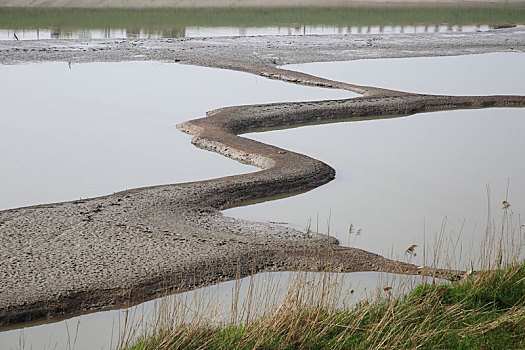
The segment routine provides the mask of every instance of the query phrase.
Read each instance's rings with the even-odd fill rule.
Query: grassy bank
[[[306,304],[296,293],[289,294],[280,308],[271,314],[247,324],[213,327],[189,325],[158,332],[128,349],[196,349],[200,348],[221,349],[350,349],[394,348],[487,349],[525,349],[525,264],[519,264],[469,277],[464,281],[457,281],[449,285],[421,284],[408,295],[388,298],[388,289],[384,293],[385,297],[369,303],[362,303],[353,309],[343,310],[331,310],[324,305]]]
[[[162,29],[193,26],[208,27],[253,27],[311,25],[357,26],[372,25],[461,24],[525,24],[525,5],[513,4],[508,6],[491,7],[456,7],[422,8],[415,7],[371,8],[362,7],[337,9],[310,9],[306,8],[256,9],[145,9],[141,10],[127,9],[12,9],[8,8],[0,9],[0,28],[21,29],[53,28],[86,29],[123,28]]]
[[[301,274],[290,284],[284,297],[276,301],[269,283],[262,287],[254,287],[251,279],[247,299],[239,303],[239,292],[232,293],[232,316],[229,321],[211,322],[204,315],[214,308],[214,303],[198,307],[179,302],[174,309],[161,307],[156,319],[141,336],[123,334],[120,349],[136,350],[157,349],[414,349],[525,349],[525,263],[523,259],[525,237],[520,219],[515,216],[508,202],[504,201],[501,221],[489,220],[478,253],[459,264],[457,249],[443,245],[445,235],[441,234],[431,253],[432,265],[441,265],[439,258],[446,257],[445,265],[451,266],[466,265],[471,267],[469,271],[453,277],[447,282],[430,278],[414,284],[397,285],[391,281],[379,288],[375,298],[368,297],[350,307],[345,301],[355,290],[343,288],[344,276],[328,273],[315,274],[314,280]],[[258,304],[267,302],[268,297],[275,305],[263,313],[256,312]],[[188,313],[177,311],[191,309],[194,315],[191,319],[184,316]],[[460,250],[459,256],[465,257],[465,253]],[[473,273],[472,267],[479,269]]]

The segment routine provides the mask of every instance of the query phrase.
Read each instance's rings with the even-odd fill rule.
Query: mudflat
[[[525,39],[518,27],[479,33],[466,33],[460,37],[441,33],[421,34],[344,36],[219,38],[139,40],[133,39],[14,41],[0,42],[0,62],[7,64],[49,61],[80,62],[141,60],[145,59],[192,64],[237,70],[299,84],[351,90],[364,96],[346,100],[242,106],[223,108],[209,112],[205,118],[189,121],[178,126],[180,130],[193,135],[192,143],[197,146],[261,168],[258,172],[204,181],[140,188],[92,199],[19,208],[0,212],[0,326],[134,303],[172,291],[181,291],[266,270],[384,271],[412,274],[434,274],[446,278],[461,272],[426,268],[391,260],[363,250],[339,246],[334,238],[310,232],[302,232],[275,224],[251,222],[224,217],[219,210],[252,201],[311,189],[333,180],[336,171],[322,162],[300,154],[243,138],[237,135],[255,130],[299,126],[313,122],[348,121],[399,117],[415,113],[458,108],[525,107],[525,96],[431,96],[342,83],[280,68],[276,64],[382,57],[425,56],[525,50]]]

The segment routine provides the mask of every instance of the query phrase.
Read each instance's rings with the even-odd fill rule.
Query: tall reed
[[[176,297],[171,302],[157,305],[156,318],[139,337],[129,337],[130,331],[124,332],[127,340],[120,343],[119,349],[162,349],[211,348],[215,349],[322,348],[338,349],[429,348],[525,348],[525,266],[523,262],[523,226],[510,205],[506,199],[502,204],[500,221],[489,219],[484,233],[485,237],[477,254],[466,255],[457,237],[447,237],[445,219],[431,249],[423,244],[425,264],[435,267],[458,268],[465,265],[469,267],[468,272],[458,280],[448,283],[437,280],[421,280],[414,285],[408,277],[396,284],[389,274],[375,292],[364,297],[356,304],[352,301],[355,291],[351,286],[345,285],[345,274],[296,272],[287,285],[284,295],[277,293],[283,282],[273,280],[273,275],[267,274],[268,279],[259,284],[254,277],[249,277],[246,297],[241,298],[241,283],[238,279],[233,285],[231,307],[227,317],[219,312],[220,307],[216,299],[205,296],[194,298],[190,305],[184,296]]]

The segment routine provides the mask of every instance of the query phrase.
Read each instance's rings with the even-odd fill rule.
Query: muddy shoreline
[[[524,28],[517,27],[492,30],[484,32],[452,33],[385,34],[282,36],[224,37],[202,38],[160,39],[98,39],[94,40],[68,39],[26,41],[6,40],[0,41],[0,64],[13,64],[29,62],[63,61],[66,65],[70,58],[73,63],[135,61],[154,61],[173,62],[244,71],[255,74],[261,73],[257,66],[262,66],[266,70],[279,65],[314,62],[343,61],[361,59],[458,55],[497,52],[525,52]]]
[[[161,40],[34,41],[22,42],[0,42],[0,62],[7,64],[49,61],[80,62],[142,60],[158,60],[232,69],[299,84],[345,89],[361,93],[364,97],[347,100],[228,107],[209,112],[206,117],[181,124],[178,129],[193,135],[194,145],[261,168],[259,172],[198,182],[141,188],[92,199],[19,208],[0,212],[0,276],[4,277],[0,290],[0,326],[139,302],[172,291],[182,291],[262,271],[306,270],[313,271],[381,271],[414,274],[434,274],[446,278],[455,272],[429,269],[390,260],[366,251],[338,246],[335,239],[274,224],[248,222],[222,216],[219,210],[259,199],[312,189],[334,179],[335,170],[318,160],[300,154],[236,136],[253,130],[302,125],[310,122],[389,118],[429,111],[463,108],[525,107],[525,96],[429,96],[342,83],[278,68],[275,64],[381,57],[428,56],[518,50],[525,51],[525,38],[514,28],[487,33],[473,33],[460,37],[443,34],[380,36],[265,37]]]

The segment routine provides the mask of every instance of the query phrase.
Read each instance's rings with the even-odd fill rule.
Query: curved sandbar
[[[253,200],[312,189],[334,179],[335,171],[326,164],[306,156],[237,136],[242,133],[263,129],[320,122],[390,118],[421,112],[463,108],[525,106],[525,96],[460,97],[421,95],[341,83],[275,68],[238,63],[237,69],[304,84],[343,88],[364,93],[365,97],[346,100],[228,107],[209,112],[207,117],[183,123],[178,128],[194,135],[192,142],[196,145],[263,169],[254,173],[197,182],[142,188],[92,199],[14,209],[0,212],[0,275],[4,278],[0,290],[0,324],[4,325],[137,302],[174,290],[184,290],[265,270],[383,271],[414,274],[421,273],[448,277],[451,271],[420,269],[413,265],[393,261],[363,250],[338,246],[335,239],[315,234],[304,233],[282,226],[250,222],[223,217],[218,210]]]

